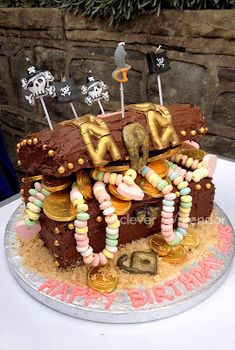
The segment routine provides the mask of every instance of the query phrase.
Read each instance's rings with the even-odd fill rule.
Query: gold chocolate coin
[[[93,192],[91,181],[89,176],[85,170],[81,170],[76,173],[76,178],[78,187],[83,196],[86,200],[90,200],[94,197]]]
[[[159,235],[154,235],[154,236],[150,238],[149,243],[153,251],[159,255],[159,256],[164,257],[162,256],[166,256],[170,253],[171,249],[171,246],[168,244],[166,242],[163,236],[158,234]]]
[[[52,193],[56,192],[61,191],[69,187],[71,184],[72,183],[71,178],[68,177],[64,178],[56,178],[54,177],[44,176],[43,175],[42,184],[44,188]]]
[[[197,248],[199,246],[200,242],[199,236],[196,233],[192,232],[188,232],[186,236],[184,238],[181,243],[184,247],[189,248]]]
[[[162,257],[163,261],[167,262],[171,264],[179,264],[185,261],[187,254],[186,250],[183,246],[179,245],[180,246],[172,247],[170,253],[166,256]]]
[[[180,152],[181,152],[182,148],[181,144],[180,146],[173,148],[164,152],[164,153],[156,155],[157,156],[152,156],[148,158],[148,162],[152,162],[160,159],[164,159],[169,158],[174,155]]]
[[[203,158],[206,154],[206,152],[200,149],[182,149],[182,154],[187,155],[187,156],[192,158],[195,159],[202,160]]]
[[[56,192],[46,197],[43,203],[43,211],[47,217],[53,220],[60,222],[65,222],[74,220],[76,217],[76,210],[71,201],[70,200],[70,195],[67,193]]]
[[[116,287],[118,283],[118,278],[117,271],[109,266],[105,265],[107,266],[100,266],[92,268],[88,271],[88,277],[87,275],[88,284],[90,287],[97,291],[102,292],[107,292],[109,293],[113,291]]]
[[[154,161],[147,164],[150,168],[156,172],[160,177],[164,178],[168,173],[169,169],[168,165],[166,161],[162,159],[161,159]]]
[[[130,165],[128,164],[123,164],[123,165],[101,166],[97,168],[98,171],[111,172],[124,172],[130,169]]]
[[[117,192],[117,186],[109,184],[108,186],[108,190],[112,195],[118,199],[124,201],[128,201],[128,202],[131,200],[123,196]]]
[[[30,183],[42,180],[43,176],[44,175],[34,175],[36,176],[26,177],[22,178],[22,179],[21,181],[26,184],[29,183]]]
[[[112,205],[115,209],[115,214],[119,215],[119,216],[127,214],[131,208],[132,204],[132,202],[131,201],[127,202],[128,201],[123,201],[113,196],[111,196],[111,201]]]

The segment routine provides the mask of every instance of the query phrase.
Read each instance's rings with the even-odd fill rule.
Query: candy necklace
[[[192,179],[194,182],[198,182],[209,175],[209,171],[206,167],[202,166],[194,170],[193,172],[185,170],[178,165],[170,161],[167,161],[168,164],[171,170],[172,169],[178,173],[183,177],[184,177],[186,181],[190,182]]]
[[[91,216],[87,213],[89,205],[85,204],[83,196],[79,190],[76,183],[73,184],[72,189],[70,193],[70,198],[77,211],[77,218],[74,222],[75,227],[75,231],[76,249],[82,256],[85,264],[90,264],[93,266],[106,265],[109,259],[113,259],[116,252],[117,251],[119,232],[120,223],[110,200],[110,196],[107,192],[105,188],[105,184],[101,181],[97,181],[93,186],[93,190],[95,197],[100,204],[100,208],[103,212],[107,224],[106,231],[106,245],[102,252],[98,253],[93,253],[93,248],[89,245],[88,230],[88,226],[87,222],[90,217]]]
[[[189,225],[190,218],[189,218],[192,205],[192,197],[188,194],[190,194],[191,190],[188,186],[188,182],[179,174],[175,172],[170,174],[170,179],[180,192],[180,202],[178,226],[175,232],[173,226],[174,219],[173,214],[175,209],[174,202],[176,195],[173,191],[173,186],[169,185],[167,181],[162,179],[158,174],[145,164],[138,172],[149,181],[156,188],[163,193],[164,197],[162,201],[161,222],[161,232],[167,243],[174,246],[179,244],[183,238],[187,234],[187,230]]]

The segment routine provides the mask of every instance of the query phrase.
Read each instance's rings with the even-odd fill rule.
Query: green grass
[[[184,9],[230,9],[235,7],[235,0],[160,0],[66,0],[40,0],[0,0],[0,7],[56,7],[65,11],[70,11],[76,14],[78,12],[90,17],[104,17],[109,19],[109,25],[123,21],[135,19],[138,15],[149,12],[160,12],[161,9],[168,9],[175,8],[183,10]]]

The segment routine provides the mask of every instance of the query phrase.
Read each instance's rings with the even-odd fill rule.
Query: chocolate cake
[[[120,245],[161,232],[164,227],[163,213],[167,205],[171,205],[173,199],[156,186],[152,186],[150,176],[145,177],[144,171],[156,172],[161,177],[165,187],[173,186],[170,192],[176,194],[173,219],[165,218],[165,223],[172,222],[173,228],[177,230],[177,219],[182,195],[186,202],[192,197],[192,205],[183,205],[186,209],[191,207],[190,216],[192,222],[210,216],[212,210],[215,189],[212,180],[213,170],[206,154],[199,147],[195,141],[199,139],[207,132],[204,117],[198,107],[188,104],[179,104],[166,107],[150,103],[126,106],[124,119],[119,112],[99,116],[87,115],[62,122],[52,130],[45,129],[36,133],[30,133],[17,145],[18,163],[25,174],[21,191],[24,201],[27,205],[26,216],[29,215],[28,221],[20,224],[33,227],[34,215],[30,217],[31,204],[37,192],[37,186],[44,189],[42,212],[39,217],[40,228],[39,235],[55,258],[55,264],[63,268],[75,264],[82,264],[84,255],[78,248],[76,231],[78,223],[74,219],[78,218],[76,210],[77,201],[75,186],[81,192],[89,208],[88,232],[89,244],[94,254],[109,248],[110,237],[106,236],[107,217],[117,214],[120,223],[118,243]],[[106,192],[111,196],[110,200],[116,212],[104,215],[100,207],[102,203],[94,194],[96,186],[101,187],[100,183],[107,183]],[[125,189],[134,186],[132,182],[123,178],[134,172],[139,173],[134,179],[134,183],[141,198],[135,199],[126,197],[118,188],[117,181],[118,174],[122,175],[121,179]],[[179,172],[182,184],[187,172],[191,180],[179,187],[173,176],[174,171]],[[175,240],[168,240],[165,234],[167,243],[178,246],[179,242]],[[110,249],[107,254],[107,259],[111,258],[115,249]],[[184,228],[178,232],[183,234]],[[187,190],[183,191],[188,182]],[[186,219],[181,221],[188,224]],[[105,180],[106,173],[109,180]],[[18,235],[22,234],[19,228]]]

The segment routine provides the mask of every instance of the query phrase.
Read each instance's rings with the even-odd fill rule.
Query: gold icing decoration
[[[180,143],[177,135],[172,123],[172,117],[168,109],[164,106],[150,103],[146,103],[129,105],[126,110],[132,110],[144,113],[147,119],[147,122],[151,132],[152,138],[153,143],[156,149],[163,149],[169,147],[170,145],[174,146]]]
[[[138,123],[132,123],[124,126],[122,133],[123,139],[131,160],[131,167],[136,170],[140,169],[140,168],[146,164],[148,160],[149,148],[149,137],[146,131],[142,125]]]
[[[102,119],[90,114],[86,115],[77,119],[69,120],[59,124],[67,126],[70,125],[76,128],[80,128],[81,136],[87,147],[87,150],[91,158],[94,165],[97,166],[107,164],[105,163],[109,162],[104,159],[106,152],[109,151],[113,161],[120,160],[121,156],[119,151],[110,133],[110,130],[107,123]],[[97,145],[96,147],[93,145],[92,138],[95,138],[97,141]]]
[[[186,134],[187,134],[185,130],[183,130],[180,132],[182,136],[186,136]]]
[[[85,162],[83,158],[79,158],[78,160],[78,164],[81,165],[83,165]]]

